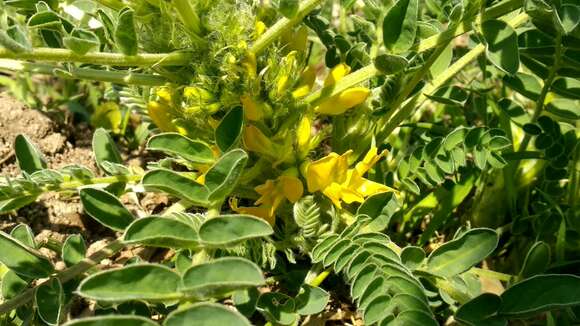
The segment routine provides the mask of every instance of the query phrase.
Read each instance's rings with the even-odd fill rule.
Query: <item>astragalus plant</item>
[[[114,140],[124,137],[99,128],[93,133],[93,150],[99,174],[79,165],[49,170],[42,155],[24,134],[16,138],[14,148],[22,174],[17,178],[3,177],[0,187],[0,213],[10,214],[48,192],[78,193],[86,214],[118,234],[118,239],[85,258],[87,244],[80,234],[70,235],[64,243],[50,246],[67,268],[55,270],[55,261],[41,255],[30,228],[23,224],[0,236],[3,324],[95,325],[295,325],[327,318],[334,305],[350,304],[366,325],[434,325],[455,322],[468,325],[570,325],[579,322],[580,286],[580,154],[578,121],[580,113],[580,2],[576,0],[397,0],[255,0],[101,0],[69,1],[3,0],[0,21],[0,69],[23,82],[33,74],[98,82],[125,117],[140,116],[142,129],[150,133],[145,149],[160,154],[144,169],[125,166]],[[118,199],[127,193],[163,192],[175,200],[162,214],[138,217]],[[164,258],[149,262],[136,258],[117,268],[99,264],[123,249],[140,246],[162,248]],[[72,301],[96,302],[95,316],[79,318],[70,311]]]

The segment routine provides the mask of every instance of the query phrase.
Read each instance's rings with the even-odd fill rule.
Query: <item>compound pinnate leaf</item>
[[[114,37],[117,45],[123,54],[131,56],[132,55],[136,55],[138,51],[137,36],[135,28],[134,15],[134,11],[128,8],[124,8],[119,14],[118,21],[116,28],[114,32]]]
[[[108,316],[101,316],[91,317],[74,320],[63,325],[66,326],[116,326],[120,325],[127,326],[158,326],[158,324],[150,320],[143,317],[136,316],[122,315],[110,315]]]
[[[322,289],[318,287],[313,287],[306,284],[300,289],[300,293],[296,296],[295,300],[296,306],[296,311],[301,315],[310,315],[319,313],[324,310],[327,304],[330,297],[329,293]]]
[[[250,261],[242,258],[232,257],[226,257],[190,267],[183,275],[182,284],[180,290],[200,299],[221,296],[234,291],[246,288],[259,286],[264,284],[265,280],[259,267]]]
[[[113,140],[109,134],[106,130],[102,128],[98,128],[93,135],[92,143],[92,147],[97,165],[102,168],[103,162],[118,163],[122,163],[122,159],[120,154]]]
[[[65,241],[62,248],[62,253],[61,255],[63,260],[68,267],[72,266],[78,263],[84,259],[86,254],[86,245],[84,240],[81,235],[77,234],[78,235],[70,235]]]
[[[31,141],[24,135],[16,135],[14,146],[15,153],[17,158],[20,169],[25,172],[31,174],[36,171],[38,171],[46,168],[46,162],[41,153]]]
[[[426,270],[430,273],[443,277],[450,277],[464,272],[487,257],[496,247],[498,243],[498,236],[496,232],[490,229],[482,228],[478,228],[467,231],[458,238],[444,244],[433,251],[428,258]]]
[[[169,314],[163,325],[166,326],[185,326],[189,325],[210,326],[250,326],[251,324],[245,317],[238,312],[219,304],[211,303],[198,303],[184,309],[177,310]]]
[[[124,243],[135,243],[157,247],[174,248],[182,248],[191,249],[197,247],[199,242],[197,232],[187,223],[176,219],[157,216],[151,216],[138,219],[128,226],[125,232],[123,239]]]
[[[580,277],[574,275],[558,274],[546,274],[532,277],[516,284],[507,289],[501,296],[502,304],[499,313],[506,316],[530,316],[542,312],[564,307],[580,304]]]
[[[199,239],[204,245],[218,247],[223,247],[236,244],[244,240],[259,237],[264,237],[273,234],[273,230],[269,223],[262,219],[248,215],[234,215],[224,215],[206,220],[200,227],[199,232]]]
[[[457,311],[455,315],[455,319],[471,325],[476,325],[488,318],[496,314],[500,307],[501,303],[500,297],[492,293],[482,293],[482,294],[474,298],[461,306]]]
[[[184,199],[201,206],[205,206],[208,204],[207,200],[209,192],[206,186],[200,184],[189,178],[182,176],[174,171],[162,169],[147,172],[143,177],[142,182],[146,189],[154,189],[163,191],[173,195],[179,198]]]
[[[85,211],[98,222],[105,226],[117,231],[123,231],[134,219],[133,215],[128,210],[120,201],[117,197],[103,190],[95,188],[84,188],[79,191],[81,201]]]
[[[386,15],[383,21],[383,40],[386,47],[395,53],[400,53],[409,50],[413,45],[415,40],[417,29],[417,21],[419,4],[417,0],[398,0]]]
[[[242,107],[234,107],[223,117],[220,123],[216,129],[215,134],[216,143],[221,151],[225,152],[234,146],[239,139],[242,132],[244,117],[244,113]]]
[[[487,55],[489,60],[497,67],[503,71],[511,75],[516,74],[519,68],[519,56],[517,35],[514,29],[505,22],[498,20],[487,20],[482,25],[482,32],[487,44]]]
[[[248,160],[248,156],[246,152],[240,149],[235,149],[224,154],[208,171],[205,177],[205,185],[209,190],[209,195],[208,200],[211,202],[219,202],[225,199],[233,190],[237,184],[239,179]]]
[[[133,300],[160,301],[171,300],[182,297],[182,294],[178,291],[181,280],[180,275],[167,267],[157,264],[135,264],[120,268],[103,271],[92,275],[84,279],[79,286],[77,292],[83,297],[96,300],[119,302]]]
[[[214,158],[212,150],[206,143],[199,141],[190,139],[178,133],[161,133],[150,138],[147,144],[147,149],[150,150],[161,151],[171,155],[174,155],[195,163],[210,164],[214,162]]]
[[[35,252],[22,243],[5,233],[0,231],[0,253],[0,262],[10,269],[20,275],[31,278],[43,278],[49,276],[55,269],[48,259]]]
[[[38,314],[44,322],[50,325],[58,325],[61,319],[62,306],[64,302],[64,295],[61,283],[58,279],[53,278],[38,287],[35,292],[35,305],[36,305]]]

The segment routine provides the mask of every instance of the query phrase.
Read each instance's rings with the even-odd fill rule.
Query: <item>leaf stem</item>
[[[266,30],[266,32],[259,37],[250,48],[250,51],[256,55],[260,54],[264,50],[280,37],[283,33],[301,22],[304,17],[325,0],[307,0],[302,2],[295,16],[290,19],[284,17],[277,21],[276,23]]]
[[[113,255],[121,250],[124,246],[121,240],[117,239],[102,249],[87,257],[80,262],[62,271],[55,275],[62,283],[66,283],[87,270],[100,263],[104,259]],[[9,300],[6,301],[0,304],[0,315],[7,313],[27,303],[32,299],[37,288],[51,279],[48,279],[38,283],[33,287],[28,289]]]
[[[163,85],[169,82],[164,76],[141,73],[136,73],[128,71],[110,71],[86,68],[76,68],[78,67],[65,68],[50,64],[34,63],[9,59],[0,59],[0,69],[18,72],[25,72],[37,74],[55,75],[59,77],[74,79],[81,79],[108,82],[119,84],[153,86],[158,86]]]
[[[192,55],[186,52],[156,53],[157,54],[147,53],[143,53],[132,56],[128,56],[119,53],[97,52],[89,52],[83,55],[78,54],[68,49],[46,48],[36,48],[29,52],[15,53],[0,47],[0,58],[24,60],[46,61],[53,62],[74,62],[116,66],[145,66],[160,65],[164,66],[179,65],[185,65],[191,61]]]

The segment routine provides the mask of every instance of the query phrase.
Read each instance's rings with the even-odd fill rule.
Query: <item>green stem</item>
[[[540,116],[543,110],[545,102],[546,97],[548,93],[557,74],[561,60],[562,56],[562,48],[561,44],[562,36],[559,32],[556,37],[555,42],[554,64],[550,67],[549,71],[548,76],[545,81],[540,94],[536,102],[536,105],[534,111],[530,120],[530,123],[535,123]],[[518,149],[518,152],[522,152],[525,151],[530,142],[531,138],[530,134],[526,133]]]
[[[333,269],[329,268],[324,270],[311,280],[307,284],[313,287],[317,287],[320,286],[325,279],[329,276],[332,270]]]
[[[87,257],[80,262],[62,271],[55,275],[63,284],[73,279],[99,263],[104,259],[113,255],[121,250],[124,246],[121,240],[115,240],[102,249]],[[33,287],[28,289],[9,300],[6,301],[0,305],[0,315],[7,313],[27,303],[32,299],[37,288],[51,279],[46,280],[38,283]]]
[[[36,48],[29,52],[15,53],[5,49],[0,49],[0,58],[24,60],[46,61],[57,62],[74,62],[116,66],[146,66],[159,65],[163,66],[180,65],[186,65],[191,61],[192,57],[190,53],[184,52],[159,53],[155,54],[147,53],[140,54],[133,56],[127,56],[119,53],[97,52],[91,52],[81,55],[67,49],[45,48]]]
[[[258,55],[274,42],[285,32],[301,22],[304,17],[325,0],[306,0],[301,3],[297,13],[292,19],[282,18],[269,28],[257,39],[249,50],[256,55]]]
[[[163,85],[169,82],[165,77],[158,75],[139,73],[135,73],[128,71],[111,71],[83,68],[72,67],[67,69],[54,65],[38,63],[32,63],[9,59],[0,59],[0,69],[21,72],[27,72],[37,74],[55,75],[59,77],[74,79],[81,79],[108,82],[119,84],[151,86],[158,86]]]

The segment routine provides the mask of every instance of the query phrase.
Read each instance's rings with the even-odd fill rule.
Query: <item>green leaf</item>
[[[417,310],[407,310],[397,315],[394,325],[399,326],[437,326],[438,324],[436,320],[434,320],[432,316],[427,313],[423,311]]]
[[[514,29],[505,22],[500,20],[487,20],[482,23],[482,33],[487,44],[487,57],[497,68],[511,75],[516,74],[519,68],[519,56],[517,34]]]
[[[322,312],[326,306],[328,302],[330,297],[329,293],[322,289],[318,287],[313,287],[309,285],[305,284],[301,288],[299,293],[295,299],[297,313],[304,316],[316,314]]]
[[[298,12],[299,6],[299,0],[279,0],[278,9],[282,15],[283,15],[288,18],[293,18],[296,14]]]
[[[239,140],[242,132],[244,117],[243,108],[238,106],[233,108],[229,111],[225,115],[216,129],[215,134],[216,143],[222,152],[225,152],[232,148]]]
[[[483,228],[479,228],[469,230],[456,239],[446,243],[434,250],[427,259],[427,271],[435,275],[443,277],[450,277],[464,272],[487,257],[496,247],[498,243],[498,236],[494,230]]]
[[[17,240],[5,233],[0,231],[0,253],[0,262],[10,269],[20,275],[31,278],[43,278],[49,276],[55,269],[48,259],[29,248]]]
[[[99,46],[100,42],[96,34],[89,30],[79,29],[81,28],[75,28],[69,36],[63,38],[63,43],[67,48],[71,50],[76,54],[83,55]]]
[[[121,315],[110,315],[106,316],[98,316],[78,319],[72,320],[63,326],[117,326],[121,325],[126,326],[158,326],[158,324],[148,319],[141,317],[137,316]]]
[[[270,292],[268,293],[263,293],[259,298],[257,304],[257,308],[269,322],[275,325],[293,325],[300,316],[295,311],[295,303],[294,299],[282,293],[276,292]]]
[[[178,133],[161,133],[150,138],[147,144],[147,150],[161,151],[167,154],[179,157],[195,163],[207,164],[211,164],[215,161],[212,150],[206,143],[198,140],[192,140]]]
[[[103,168],[103,162],[119,163],[118,164],[122,163],[122,159],[120,154],[113,140],[109,134],[106,130],[102,128],[98,128],[93,135],[92,143],[92,147],[95,157],[96,162],[99,167]]]
[[[75,234],[68,236],[62,247],[62,258],[68,268],[80,262],[85,258],[86,252],[86,246],[85,242],[83,238],[80,234]]]
[[[146,189],[153,190],[159,190],[175,196],[179,198],[187,200],[199,206],[207,206],[208,204],[207,197],[208,199],[209,192],[206,186],[200,184],[189,178],[182,176],[174,171],[162,169],[150,171],[143,176],[142,183]]]
[[[2,277],[1,281],[2,293],[2,298],[6,300],[10,299],[14,297],[26,289],[29,283],[29,280],[24,279],[13,271],[9,269]]]
[[[102,301],[112,301],[116,302],[134,300],[159,301],[171,300],[182,297],[178,290],[181,281],[180,277],[177,273],[165,266],[156,264],[134,264],[123,267],[99,272],[89,276],[82,281],[77,291],[79,295],[90,299]]]
[[[383,54],[375,57],[374,62],[375,67],[382,73],[386,75],[396,74],[403,71],[407,67],[409,63],[407,59],[401,56],[389,54]]]
[[[503,80],[506,86],[510,87],[510,88],[528,98],[532,100],[537,100],[541,92],[542,87],[540,83],[537,78],[532,75],[519,72],[513,76],[508,75],[504,76]]]
[[[398,0],[386,15],[383,21],[383,41],[386,47],[395,53],[401,53],[410,49],[413,45],[415,40],[417,29],[418,7],[419,7],[418,0]]]
[[[224,247],[234,245],[242,241],[254,238],[267,236],[273,234],[273,228],[263,219],[248,215],[237,215],[223,215],[206,220],[199,228],[199,238],[204,245],[215,247]]]
[[[238,312],[228,308],[223,305],[214,303],[198,303],[183,309],[177,310],[169,314],[163,325],[166,326],[184,326],[188,325],[205,326],[248,326],[252,325],[245,317]]]
[[[537,275],[516,284],[510,287],[501,295],[502,303],[501,307],[499,311],[500,315],[519,317],[531,316],[543,312],[551,310],[580,304],[580,277],[574,275],[556,274],[546,274],[544,275]]]
[[[35,292],[34,299],[38,314],[44,322],[50,325],[57,325],[60,323],[62,310],[62,306],[64,302],[64,295],[61,283],[57,278],[53,278],[38,287]]]
[[[378,232],[383,230],[388,226],[391,219],[398,210],[399,208],[399,203],[393,192],[386,192],[373,195],[366,199],[357,210],[357,215],[366,215],[372,218],[371,222],[366,225],[364,229],[369,232]]]
[[[32,28],[53,29],[58,29],[61,25],[61,19],[55,12],[51,11],[43,11],[35,14],[30,17],[27,23],[28,27]]]
[[[401,259],[402,263],[410,269],[413,270],[419,267],[425,259],[426,255],[424,250],[420,247],[412,246],[408,246],[403,248],[400,254]]]
[[[500,307],[501,303],[500,297],[492,293],[483,293],[459,307],[455,315],[455,319],[470,325],[478,325],[486,319],[496,314]]]
[[[188,223],[176,219],[158,216],[152,216],[141,218],[136,220],[128,226],[124,234],[123,239],[124,243],[132,244],[136,243],[149,246],[169,248],[181,248],[192,249],[198,247],[199,241],[196,230]]]
[[[14,198],[3,200],[0,201],[0,214],[4,214],[16,210],[29,204],[33,202],[37,199],[37,195],[33,195],[35,196],[22,196]]]
[[[31,44],[24,29],[19,25],[11,25],[5,32],[0,30],[0,43],[2,46],[15,53],[21,53],[30,51],[32,48]]]
[[[28,225],[22,223],[14,227],[10,233],[10,236],[28,247],[33,249],[37,248],[33,233],[31,229]]]
[[[521,278],[528,278],[535,275],[540,274],[547,270],[549,266],[551,258],[551,252],[550,247],[546,242],[540,241],[533,244],[529,250],[525,258],[520,274]]]
[[[561,6],[557,13],[556,17],[557,17],[556,21],[559,28],[564,34],[568,34],[572,33],[576,29],[577,29],[580,24],[580,6],[570,3],[566,3],[561,5]]]
[[[134,11],[127,7],[120,11],[118,19],[118,23],[114,33],[114,37],[116,44],[123,54],[131,56],[137,55],[138,49],[137,36],[135,27],[134,16]]]
[[[236,186],[246,164],[248,159],[246,152],[241,149],[234,149],[224,154],[207,172],[205,178],[205,185],[209,190],[209,196],[208,198],[210,202],[221,202],[233,191]]]
[[[135,219],[129,211],[120,201],[117,197],[103,190],[95,188],[84,188],[79,191],[81,202],[87,214],[103,225],[117,231],[122,231]]]
[[[576,120],[580,119],[580,113],[578,109],[579,105],[578,101],[571,100],[567,99],[554,99],[548,103],[547,107],[547,111],[563,119]]]
[[[180,290],[189,294],[198,299],[204,299],[222,296],[234,291],[246,288],[259,286],[264,284],[265,280],[259,267],[250,261],[242,258],[234,257],[225,257],[216,259],[206,263],[192,266],[183,274],[182,283]]]
[[[46,168],[46,162],[41,153],[32,143],[25,135],[20,134],[16,136],[14,148],[16,156],[20,169],[25,172],[31,174],[36,171],[38,171]]]

